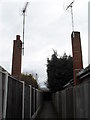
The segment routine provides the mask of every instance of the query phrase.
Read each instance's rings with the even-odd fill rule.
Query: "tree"
[[[31,85],[36,88],[38,88],[38,84],[36,80],[34,78],[32,74],[21,74],[21,80],[25,82],[26,84]]]
[[[47,74],[48,78],[47,83],[48,81],[47,87],[53,92],[55,92],[63,89],[63,86],[73,78],[73,64],[72,57],[69,55],[68,57],[65,52],[63,55],[64,56],[58,57],[58,55],[56,51],[54,51],[54,55],[53,53],[50,60],[48,57],[47,62]]]

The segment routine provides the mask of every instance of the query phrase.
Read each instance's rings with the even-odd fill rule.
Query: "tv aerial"
[[[24,40],[25,28],[25,15],[27,7],[29,3],[30,2],[26,2],[25,6],[22,11],[23,17],[23,37],[22,48],[23,56],[24,54]]]
[[[74,36],[74,24],[73,11],[73,5],[75,0],[73,0],[66,8],[66,10],[71,9],[71,13],[72,21],[72,26],[73,38]]]

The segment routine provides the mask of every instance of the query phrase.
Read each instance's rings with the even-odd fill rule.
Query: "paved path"
[[[56,120],[57,120],[57,115],[52,105],[51,101],[44,101],[43,106],[38,115],[36,119],[37,120],[43,120],[43,119],[47,120],[49,118]]]

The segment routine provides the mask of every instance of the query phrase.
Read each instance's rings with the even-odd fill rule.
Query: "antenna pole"
[[[73,36],[74,38],[74,23],[73,14],[73,10],[71,5],[71,12],[72,22],[72,26]]]
[[[29,2],[27,2],[25,6],[25,7],[22,12],[23,12],[23,44],[22,42],[23,46],[22,44],[22,51],[24,56],[24,39],[25,27],[25,14],[27,6]]]
[[[24,38],[25,26],[25,13],[23,13],[23,41],[22,45],[23,44],[22,49],[23,51],[22,50],[24,56]]]
[[[72,29],[74,32],[74,23],[73,14],[73,10],[71,5],[71,10],[72,22]]]
[[[76,0],[73,0],[73,2],[72,2],[67,6],[66,10],[69,10],[67,9],[71,8],[71,12],[72,22],[72,26],[73,36],[74,38],[74,25],[73,12],[73,4],[74,2]]]

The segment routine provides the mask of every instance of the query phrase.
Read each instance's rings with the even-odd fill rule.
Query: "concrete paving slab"
[[[52,101],[44,101],[43,106],[38,115],[36,119],[37,120],[41,120],[42,118],[42,120],[46,118],[46,119],[50,118],[56,120],[57,120],[57,115],[56,111],[55,111],[53,106],[51,102]]]

